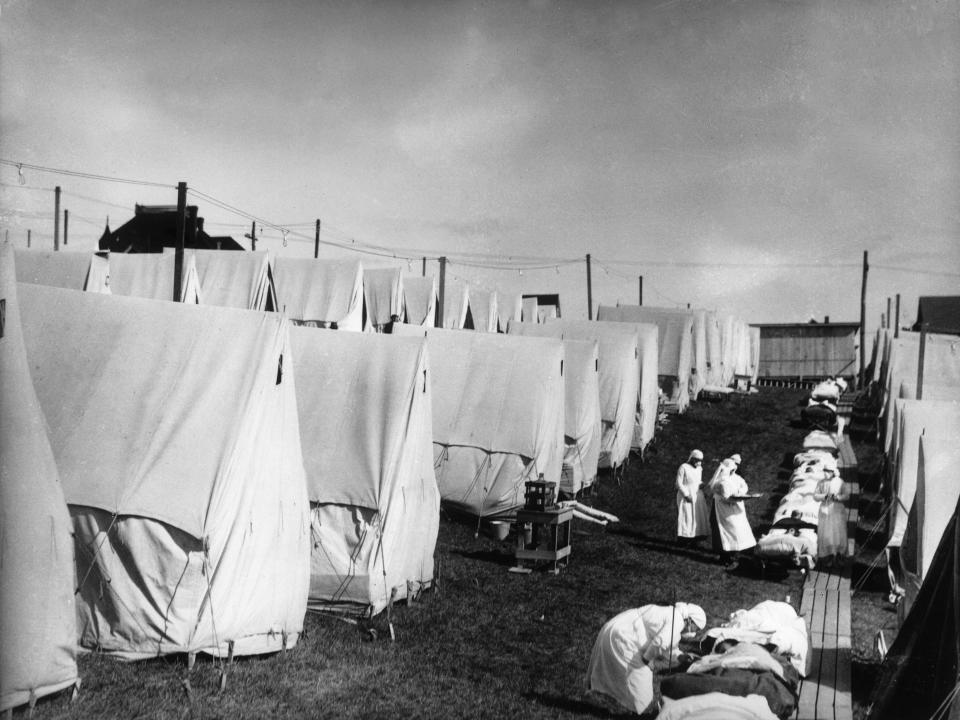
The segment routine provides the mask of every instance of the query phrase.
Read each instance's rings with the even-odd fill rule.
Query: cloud
[[[459,161],[481,162],[492,156],[503,155],[514,149],[532,128],[540,113],[541,104],[536,93],[522,83],[509,62],[510,54],[476,27],[471,27],[447,52],[447,57],[439,58],[444,71],[399,110],[392,134],[400,149],[418,166],[447,165]],[[469,168],[459,170],[469,172]]]

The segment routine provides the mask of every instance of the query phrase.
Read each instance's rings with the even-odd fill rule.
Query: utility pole
[[[916,387],[916,400],[922,400],[922,395],[924,375],[925,352],[925,348],[927,340],[927,335],[926,324],[921,325],[918,364],[918,371]]]
[[[864,250],[863,255],[862,284],[861,289],[860,312],[860,335],[859,358],[859,387],[863,388],[865,373],[865,350],[866,298],[867,279],[869,266],[868,263],[868,251]]]
[[[643,277],[642,275],[638,277],[639,290],[638,295],[638,303],[641,307],[643,304]]]
[[[319,245],[321,225],[321,221],[318,217],[315,224],[315,239],[314,258],[317,259],[319,251]]]
[[[422,257],[422,277],[426,277],[426,257]]]
[[[891,322],[892,318],[891,313],[891,299],[888,295],[887,301],[886,318],[886,327],[889,329],[891,326]]]
[[[61,190],[60,186],[55,186],[55,216],[54,239],[54,251],[59,251],[59,229],[60,207],[60,202]]]
[[[178,303],[181,298],[181,288],[184,248],[184,241],[186,226],[186,205],[187,183],[182,181],[178,185],[178,192],[176,226],[175,245],[175,259],[173,285],[173,300]]]
[[[255,252],[256,250],[256,221],[252,221],[250,233],[244,236],[251,240],[251,250]]]
[[[31,236],[32,230],[28,229],[27,232],[27,248],[29,249],[31,246]]]
[[[68,243],[68,230],[69,214],[69,210],[65,208],[64,213],[64,227],[63,244],[65,248]]]
[[[591,256],[588,252],[586,255],[586,267],[587,289],[588,311],[588,320],[592,320],[592,288],[591,265]]]
[[[445,284],[445,277],[447,258],[442,255],[439,259],[440,268],[439,271],[438,308],[439,322],[436,327],[444,328],[444,306]]]
[[[895,313],[894,336],[895,338],[899,338],[900,326],[900,295],[898,292],[895,297]]]

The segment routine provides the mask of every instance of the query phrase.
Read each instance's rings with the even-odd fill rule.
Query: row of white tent
[[[228,307],[281,310],[292,319],[351,330],[382,328],[394,319],[417,325],[434,326],[438,295],[437,279],[403,274],[400,267],[366,268],[358,261],[320,261],[307,258],[273,257],[265,252],[185,251],[179,300]],[[730,387],[738,377],[756,381],[759,362],[759,330],[734,317],[711,311],[622,305],[599,307],[599,320],[652,324],[658,327],[659,375],[676,379],[674,398],[681,410],[706,387]],[[171,299],[175,261],[173,252],[133,255],[19,250],[18,255],[18,279],[23,282],[154,299]],[[538,307],[536,298],[479,289],[461,283],[445,287],[443,328],[464,329],[468,313],[474,329],[487,332],[506,331],[510,322],[543,322],[551,315]]]
[[[337,332],[296,325],[286,314],[217,307],[208,301],[262,309],[271,303],[271,274],[278,289],[301,283],[301,294],[278,292],[278,306],[296,309],[302,321],[356,327],[359,265],[306,260],[302,278],[282,261],[271,265],[252,253],[188,253],[181,303],[164,302],[174,269],[171,254],[102,256],[15,252],[4,243],[0,265],[5,330],[0,340],[5,421],[0,427],[2,454],[0,552],[3,651],[0,710],[70,685],[75,642],[131,659],[173,652],[206,652],[216,655],[264,653],[295,645],[306,605],[347,606],[373,613],[431,583],[440,498],[479,517],[502,515],[522,506],[525,481],[543,477],[571,492],[593,481],[598,466],[617,467],[653,437],[661,327],[643,322],[511,323],[510,335],[463,332],[396,324],[394,336]],[[339,308],[336,314],[313,313],[318,307]]]
[[[931,561],[960,497],[960,485],[955,478],[960,463],[960,336],[928,334],[921,340],[921,333],[880,329],[875,342],[872,380],[879,389],[882,411],[879,419],[880,443],[886,458],[886,480],[889,496],[887,558],[892,591],[900,598],[898,611],[901,622],[909,612],[930,567]],[[922,381],[920,370],[921,344],[923,361]]]

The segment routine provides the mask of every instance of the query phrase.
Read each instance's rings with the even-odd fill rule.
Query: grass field
[[[626,715],[606,699],[585,691],[584,676],[595,635],[606,620],[626,608],[677,599],[702,605],[711,623],[720,623],[734,610],[768,599],[799,601],[800,572],[762,579],[748,573],[726,573],[710,549],[682,550],[675,545],[675,470],[694,446],[704,450],[707,477],[723,457],[738,451],[743,457],[742,472],[753,490],[768,494],[747,504],[755,531],[768,523],[782,491],[784,454],[799,449],[805,431],[794,424],[802,391],[766,388],[754,396],[737,396],[717,404],[697,403],[684,415],[670,417],[642,462],[634,457],[621,482],[604,475],[590,504],[619,516],[621,522],[604,528],[575,519],[569,568],[558,574],[511,575],[513,535],[502,543],[475,532],[476,524],[442,516],[437,553],[440,583],[412,606],[397,606],[391,615],[396,642],[391,642],[386,613],[357,625],[330,616],[308,615],[305,638],[293,650],[281,655],[237,660],[228,670],[225,690],[220,692],[220,664],[201,656],[191,674],[192,700],[181,683],[186,667],[183,656],[127,665],[90,654],[79,660],[83,686],[75,703],[62,696],[38,703],[35,718],[259,718],[268,717],[393,718],[587,718]],[[869,651],[862,645],[863,677],[869,676]],[[862,625],[875,622],[869,612],[859,614]]]

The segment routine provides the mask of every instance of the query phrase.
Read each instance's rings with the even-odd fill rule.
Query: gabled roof
[[[954,334],[960,334],[960,296],[920,296],[918,304],[917,321],[912,330],[926,330],[932,332]]]
[[[135,205],[134,217],[115,230],[111,232],[108,225],[99,241],[99,249],[123,253],[162,252],[164,247],[176,247],[177,206],[151,206]],[[243,247],[229,236],[210,236],[203,229],[203,217],[197,217],[197,228],[195,234],[187,230],[184,244],[185,248],[224,250],[243,250]],[[188,206],[188,220],[191,213],[196,214],[197,206]]]

